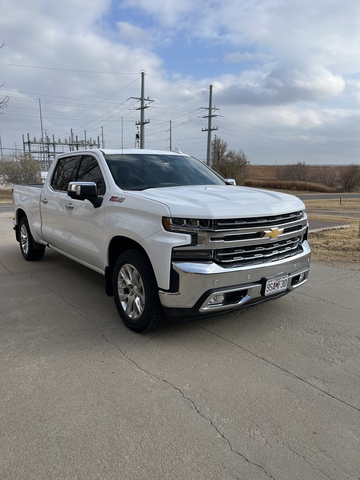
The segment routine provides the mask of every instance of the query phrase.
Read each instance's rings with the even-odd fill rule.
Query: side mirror
[[[96,209],[102,204],[102,198],[98,196],[98,191],[97,186],[95,182],[69,182],[67,194],[73,199],[82,200],[82,201],[87,200],[91,202]]]
[[[236,185],[236,180],[234,179],[224,179],[227,185]]]

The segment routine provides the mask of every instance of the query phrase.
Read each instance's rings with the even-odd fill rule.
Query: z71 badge
[[[111,197],[109,200],[110,201],[119,203],[123,203],[125,199],[124,197],[112,196]]]

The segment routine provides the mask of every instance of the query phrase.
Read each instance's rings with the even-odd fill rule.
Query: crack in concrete
[[[262,470],[267,477],[275,480],[275,478],[261,465],[248,459],[245,455],[235,449],[227,438],[219,429],[212,420],[202,413],[191,398],[186,396],[184,392],[169,381],[160,377],[153,373],[146,370],[139,365],[132,359],[122,351],[118,345],[116,345],[117,350],[130,362],[139,370],[148,375],[169,386],[176,391],[186,400],[190,403],[195,412],[210,424],[211,426],[224,441],[227,445],[231,452],[239,456],[249,464]],[[355,410],[360,412],[360,409],[340,399],[326,391],[320,388],[308,381],[261,356],[256,354],[232,341],[227,339],[196,323],[196,325],[211,334],[239,348],[253,356],[271,365],[289,375],[299,380],[335,400],[340,402]],[[32,272],[31,275],[35,277],[43,286],[55,295],[61,298],[64,303],[72,308],[81,316],[89,322],[101,335],[106,342],[111,343],[105,335],[101,329],[89,319],[86,315],[81,312],[79,308],[65,300],[63,296],[53,290],[45,284]],[[295,451],[288,445],[283,445],[293,453],[331,480],[329,476],[309,462],[306,458]],[[330,302],[326,302],[352,311],[353,309]],[[355,272],[347,278],[355,277],[358,272]],[[325,302],[323,299],[313,296],[311,297],[316,298]],[[297,292],[301,295],[305,295],[301,292]]]
[[[281,445],[289,450],[295,455],[299,458],[306,462],[309,465],[315,470],[316,470],[330,480],[334,480],[323,471],[316,466],[311,463],[304,455],[301,455],[284,442],[280,442]]]
[[[203,414],[196,405],[194,401],[186,395],[180,388],[175,386],[169,381],[160,377],[153,373],[148,371],[142,367],[132,359],[124,352],[121,349],[117,344],[116,347],[121,354],[139,370],[148,375],[169,386],[176,391],[186,400],[191,404],[195,412],[199,415],[205,420],[214,428],[217,433],[225,442],[228,446],[231,452],[239,456],[243,459],[250,465],[254,466],[260,469],[264,472],[266,476],[274,480],[276,479],[261,465],[251,461],[246,456],[234,449],[230,441],[226,437],[219,429],[212,420]]]
[[[35,271],[30,274],[44,287],[49,291],[62,300],[65,304],[74,309],[77,313],[94,327],[101,335],[105,341],[109,343],[109,341],[105,336],[102,330],[83,313],[82,312],[79,308],[69,302],[59,293],[54,291],[39,278],[35,275]],[[75,331],[73,332],[68,332],[71,333],[77,332]],[[64,334],[59,334],[62,335]]]
[[[196,323],[198,327],[219,338],[227,342],[253,356],[259,359],[291,376],[317,390],[335,400],[359,412],[360,412],[360,408],[353,405],[320,388],[296,374],[265,358],[232,341],[208,329],[203,326]]]
[[[341,308],[343,308],[353,313],[353,312],[358,313],[358,311],[350,307],[326,300],[322,298],[315,295],[312,295],[308,292],[295,292],[300,296],[309,297],[313,299],[319,300],[328,305],[332,305]],[[296,303],[300,303],[299,299],[298,299],[294,294],[293,299]]]
[[[10,275],[14,275],[14,273],[12,273],[1,261],[0,264],[7,272],[9,272]]]

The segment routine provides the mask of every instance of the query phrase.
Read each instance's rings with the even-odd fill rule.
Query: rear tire
[[[31,234],[27,218],[23,216],[19,223],[19,237],[20,249],[23,256],[25,260],[29,261],[40,260],[44,255],[46,246],[42,245],[35,242]]]
[[[136,332],[141,332],[153,330],[166,323],[166,317],[159,299],[158,288],[154,273],[151,265],[148,259],[141,251],[135,250],[128,250],[120,254],[114,266],[113,275],[113,290],[115,303],[119,314],[125,325],[130,329]]]

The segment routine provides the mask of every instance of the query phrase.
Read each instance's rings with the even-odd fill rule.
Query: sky
[[[141,77],[144,71],[145,112],[144,143],[147,149],[177,149],[203,160],[207,157],[208,115],[212,115],[212,139],[216,136],[227,142],[228,149],[244,151],[251,164],[281,165],[302,162],[311,165],[337,165],[360,164],[360,2],[352,0],[64,0],[57,2],[46,0],[0,0],[0,88],[0,100],[8,96],[7,108],[0,111],[0,137],[3,156],[23,147],[23,138],[40,139],[42,135],[64,142],[72,135],[80,140],[98,140],[107,148],[133,148],[140,118]],[[210,85],[212,85],[212,107],[209,111]]]

